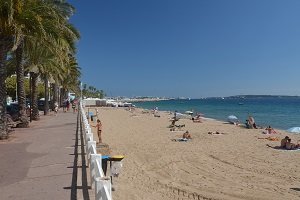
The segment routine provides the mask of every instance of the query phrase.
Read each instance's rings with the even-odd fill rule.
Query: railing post
[[[96,151],[96,142],[92,140],[93,141],[88,141],[87,144],[87,158],[89,162],[88,161],[88,165],[90,165],[91,158],[91,154],[94,154],[98,152],[92,152],[94,148],[94,151]]]
[[[83,124],[84,124],[83,129],[84,140],[86,147],[86,154],[88,162],[87,163],[90,167],[91,188],[95,187],[95,199],[98,200],[112,200],[112,188],[111,181],[109,177],[105,177],[102,167],[102,158],[101,154],[97,154],[96,143],[96,141],[94,141],[93,134],[87,117],[83,108],[84,108],[82,102],[80,102],[81,116],[82,114]]]
[[[95,199],[98,200],[112,200],[111,191],[111,183],[109,178],[105,177],[106,178],[96,178],[95,181]]]
[[[95,179],[97,174],[96,173],[97,168],[96,165],[96,161],[97,159],[99,163],[100,161],[100,167],[102,164],[102,158],[101,154],[91,154],[91,159],[90,172],[91,184],[91,188],[93,188],[93,186],[95,183]]]

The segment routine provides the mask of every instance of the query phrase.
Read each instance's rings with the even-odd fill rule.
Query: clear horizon
[[[178,0],[159,0],[145,1],[131,0],[123,1],[119,0],[109,1],[86,1],[82,2],[71,0],[70,3],[75,6],[76,11],[71,21],[79,30],[81,34],[81,39],[78,44],[78,59],[79,65],[82,69],[82,82],[103,90],[109,96],[146,96],[187,97],[194,98],[265,94],[270,95],[285,95],[296,96],[300,95],[300,80],[298,76],[300,72],[300,28],[299,24],[300,16],[300,1],[267,0],[261,1],[256,0],[246,1],[230,0],[226,1],[218,0],[209,1],[193,0],[184,1]]]

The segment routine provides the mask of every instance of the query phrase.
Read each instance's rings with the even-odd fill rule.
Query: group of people
[[[63,103],[63,112],[65,112],[69,111],[70,107],[70,103],[72,105],[73,113],[75,113],[77,111],[76,106],[77,102],[78,101],[74,100],[70,102],[67,98]],[[56,115],[58,113],[59,107],[59,106],[58,102],[56,102],[54,103],[54,107],[53,109]]]
[[[177,113],[177,110],[176,112],[175,110],[174,115],[171,119],[171,125],[168,127],[170,127],[170,131],[175,131],[175,128],[178,128],[178,130],[182,130],[180,129],[186,126],[184,125],[186,124],[176,125],[177,120],[178,122],[179,120]],[[190,139],[192,139],[192,137],[188,130],[184,132],[182,136],[183,137],[178,140],[179,141],[186,141]]]
[[[300,148],[300,144],[299,143],[297,144],[291,142],[291,138],[290,138],[287,136],[281,140],[281,144],[280,147],[288,150],[293,150],[298,149]]]
[[[63,111],[66,112],[70,110],[70,105],[72,105],[73,113],[75,113],[77,109],[76,108],[77,101],[75,100],[69,101],[71,100],[67,99],[63,102]]]

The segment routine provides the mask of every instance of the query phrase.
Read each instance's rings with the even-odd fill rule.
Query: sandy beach
[[[300,162],[299,158],[300,150],[290,151],[271,148],[280,145],[280,141],[271,141],[266,139],[269,135],[262,134],[263,129],[247,129],[215,120],[207,119],[200,123],[195,123],[188,119],[181,119],[175,124],[185,124],[181,131],[172,132],[169,128],[171,115],[166,112],[159,112],[161,117],[155,117],[149,113],[143,113],[141,108],[131,112],[121,108],[98,108],[103,127],[102,141],[110,145],[111,155],[125,155],[122,170],[119,178],[113,179],[117,190],[113,192],[113,198],[120,200],[151,200],[198,199],[225,200],[248,199],[259,200],[300,199]],[[271,137],[281,139],[288,134],[295,144],[300,139],[299,135],[289,134],[282,130],[276,130],[278,134],[272,134]],[[191,134],[193,139],[187,142],[177,142],[172,140],[181,138],[184,130],[188,130]],[[224,134],[207,134],[216,131]]]

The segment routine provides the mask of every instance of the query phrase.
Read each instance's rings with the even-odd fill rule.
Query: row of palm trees
[[[100,98],[104,98],[104,96],[106,96],[103,90],[98,90],[96,87],[92,86],[88,86],[87,84],[83,84],[82,93],[83,97],[89,97]]]
[[[64,94],[69,90],[76,91],[79,87],[80,69],[75,57],[76,50],[75,45],[80,36],[78,32],[68,20],[74,12],[74,7],[64,0],[1,0],[0,3],[0,118],[0,138],[7,134],[6,95],[6,90],[5,81],[9,73],[15,73],[17,78],[17,87],[19,111],[19,127],[29,127],[29,121],[26,112],[26,99],[24,85],[24,74],[30,72],[32,81],[32,116],[35,121],[39,119],[37,87],[38,78],[44,81],[45,89],[45,115],[49,109],[48,101],[49,81],[53,84],[53,99],[58,102],[58,98],[57,94],[58,88],[62,88]]]

